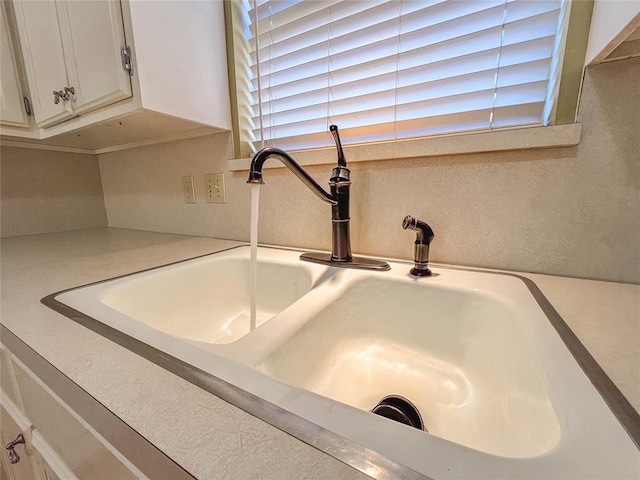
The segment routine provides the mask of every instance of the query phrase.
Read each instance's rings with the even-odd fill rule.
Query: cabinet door
[[[22,433],[26,443],[17,445],[15,449],[20,458],[16,464],[10,464],[7,451],[2,451],[2,474],[1,479],[16,480],[78,480],[78,478],[69,468],[38,431],[34,428],[29,419],[24,416],[13,402],[6,397],[3,392],[0,396],[0,435],[3,446],[14,440],[18,433]]]
[[[44,457],[47,452],[46,462],[57,471],[67,470],[80,479],[101,480],[133,480],[140,477],[123,462],[124,457],[111,446],[97,437],[73,410],[61,400],[32,372],[18,360],[14,358],[12,365],[25,415],[34,424],[37,434],[42,436],[43,443],[38,443],[39,436],[34,435],[34,445]],[[72,478],[67,475],[59,474],[60,478]],[[41,446],[46,443],[47,449]],[[60,461],[52,461],[55,457]]]
[[[53,92],[62,90],[69,85],[66,72],[65,62],[55,3],[51,1],[18,1],[13,2],[15,11],[22,52],[31,93],[34,116],[38,127],[46,127],[75,116],[70,102],[59,101],[56,105]]]
[[[80,480],[44,438],[36,428],[32,434],[32,439],[34,467],[38,476],[43,480]]]
[[[31,426],[25,418],[19,415],[15,417],[6,410],[4,401],[0,409],[0,439],[2,451],[2,479],[15,480],[40,480],[36,475],[38,466],[33,460],[33,451],[24,444],[17,445],[15,451],[20,457],[19,463],[11,464],[8,459],[8,452],[3,447],[15,439],[18,434],[22,433],[28,441],[30,447],[30,438]]]
[[[121,49],[126,46],[120,2],[112,0],[106,1],[78,1],[56,0],[56,4],[68,74],[70,85],[76,89],[72,99],[75,113],[79,115],[116,102],[131,96],[130,73],[122,67]]]
[[[23,96],[21,86],[19,81],[18,72],[11,40],[4,2],[0,6],[0,107],[0,124],[7,126],[29,128],[29,122],[23,104]]]

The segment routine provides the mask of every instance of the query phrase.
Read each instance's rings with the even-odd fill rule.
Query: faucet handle
[[[330,125],[329,129],[332,134],[334,141],[336,145],[338,156],[338,166],[345,168],[347,167],[346,160],[343,151],[337,125]]]
[[[350,171],[347,167],[338,131],[338,127],[332,124],[329,128],[333,136],[336,146],[338,154],[338,165],[333,170],[330,180],[331,184],[335,183],[348,184],[350,181]]]

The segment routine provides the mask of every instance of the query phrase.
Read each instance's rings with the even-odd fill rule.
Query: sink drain
[[[423,422],[420,414],[416,407],[407,399],[398,395],[390,395],[383,398],[370,412],[398,422],[408,425],[426,432],[427,430]]]

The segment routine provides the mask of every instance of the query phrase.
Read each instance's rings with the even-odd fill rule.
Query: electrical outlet
[[[205,188],[206,203],[226,203],[226,194],[225,189],[224,174],[220,173],[216,174],[204,174]]]
[[[194,185],[193,180],[193,176],[182,176],[182,187],[184,199],[184,203],[189,204],[195,204],[196,202]]]

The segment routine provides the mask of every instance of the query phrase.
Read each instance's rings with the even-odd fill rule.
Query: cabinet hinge
[[[29,116],[33,115],[32,114],[31,103],[28,97],[23,97],[23,102],[26,114]]]
[[[121,49],[122,67],[129,72],[132,77],[133,74],[133,66],[132,61],[131,50],[129,46],[127,46]]]

